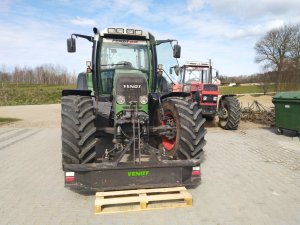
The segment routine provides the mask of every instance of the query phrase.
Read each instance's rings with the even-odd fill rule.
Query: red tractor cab
[[[217,112],[217,108],[219,91],[218,85],[212,83],[212,68],[210,62],[186,62],[181,68],[181,73],[180,82],[182,86],[184,92],[189,92],[193,100],[198,102],[202,109],[202,114],[208,119],[214,118]]]

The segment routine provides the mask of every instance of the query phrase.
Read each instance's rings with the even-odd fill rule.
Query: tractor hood
[[[146,74],[138,70],[125,70],[117,69],[116,68],[114,77],[113,94],[116,100],[119,96],[123,96],[125,99],[125,103],[121,104],[117,102],[113,105],[116,105],[117,108],[115,112],[120,111],[120,105],[130,105],[130,103],[137,102],[140,106],[140,97],[142,96],[146,96],[148,95],[148,91],[147,78]],[[146,105],[144,104],[144,106],[148,106]]]

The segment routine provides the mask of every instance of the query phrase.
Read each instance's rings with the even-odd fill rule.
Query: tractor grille
[[[145,78],[143,77],[136,77],[130,76],[126,77],[122,76],[123,77],[119,77],[116,82],[116,91],[117,95],[121,95],[125,97],[126,104],[132,101],[136,101],[139,102],[139,97],[143,95],[147,95],[147,82]]]
[[[204,84],[203,89],[207,91],[218,91],[218,86],[214,84]]]
[[[218,96],[216,95],[203,95],[202,97],[202,101],[208,103],[216,103],[217,101],[216,99],[214,102],[213,98]]]

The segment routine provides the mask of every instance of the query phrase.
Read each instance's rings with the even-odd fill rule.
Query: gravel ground
[[[8,124],[1,127],[13,127],[24,128],[28,127],[33,128],[33,127],[40,128],[52,128],[56,127],[56,128],[60,127],[61,118],[60,117],[60,112],[61,108],[60,104],[51,104],[47,105],[30,105],[8,106],[4,106],[0,107],[0,117],[9,117],[21,119],[22,120],[15,123]]]
[[[233,132],[215,128],[208,128],[207,138],[207,145],[205,146],[206,158],[202,166],[202,184],[196,188],[189,190],[193,197],[193,207],[102,215],[93,215],[94,196],[86,196],[75,193],[63,187],[63,173],[61,169],[60,136],[60,128],[0,128],[0,224],[38,224],[170,224],[275,224],[300,224],[300,142],[298,138],[287,136],[278,136],[269,129],[253,129],[233,131]]]
[[[40,105],[36,106],[20,106],[0,107],[0,116],[18,117],[24,120],[0,128],[0,193],[0,224],[116,224],[273,224],[300,224],[300,140],[291,133],[280,136],[274,134],[276,130],[249,123],[242,123],[237,131],[225,131],[216,126],[214,122],[207,124],[208,132],[206,136],[207,144],[205,148],[206,157],[202,165],[202,184],[196,188],[189,190],[193,197],[193,206],[189,208],[184,208],[102,215],[95,216],[93,212],[94,196],[86,196],[75,193],[63,187],[63,173],[61,169],[60,112],[60,105]]]

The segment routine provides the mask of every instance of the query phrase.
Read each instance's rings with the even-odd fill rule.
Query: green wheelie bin
[[[276,126],[278,130],[279,134],[282,134],[284,129],[295,131],[300,135],[300,91],[298,92],[282,92],[278,93],[273,97],[272,101],[275,106],[275,116]]]

